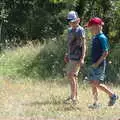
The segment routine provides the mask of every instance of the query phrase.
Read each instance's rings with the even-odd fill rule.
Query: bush
[[[43,45],[39,44],[38,44],[35,46],[34,47],[31,43],[25,46],[20,48],[16,48],[15,50],[5,50],[5,51],[1,53],[0,60],[0,76],[9,76],[13,78],[14,77],[23,78],[25,77],[35,79],[46,79],[50,78],[63,77],[64,73],[63,69],[65,66],[64,62],[63,60],[66,49],[67,44],[66,43],[66,33],[58,38],[55,38],[53,39],[49,42]],[[115,83],[120,83],[120,67],[119,69],[120,61],[120,55],[119,57],[120,49],[119,44],[113,48],[108,59],[110,61],[107,67],[107,74],[106,80]],[[82,79],[87,75],[87,69],[90,63],[90,52],[89,54],[90,44],[88,40],[88,54],[86,57],[86,63],[84,68],[81,68],[81,73],[83,73],[78,75],[80,75],[79,78]]]
[[[64,64],[63,59],[65,51],[65,44],[63,39],[60,39],[58,40],[55,39],[53,40],[47,44],[43,45],[40,51],[33,60],[28,66],[26,66],[24,70],[25,70],[23,74],[26,74],[24,75],[28,76],[46,79],[46,78],[50,77],[55,78],[57,76],[62,76],[63,74],[63,68]]]
[[[6,50],[1,54],[1,58],[0,61],[1,65],[0,74],[3,76],[10,76],[15,77],[19,76],[23,78],[23,77],[38,78],[36,79],[40,78],[47,79],[45,78],[51,77],[62,76],[63,74],[63,69],[64,63],[63,59],[65,51],[65,43],[64,36],[59,37],[61,38],[56,39],[56,38],[51,40],[49,43],[42,45],[38,44],[40,45],[33,46],[32,44],[28,44],[27,46],[21,48],[17,48],[14,50]]]
[[[115,45],[115,46],[111,51],[110,55],[108,59],[109,59],[107,71],[106,70],[107,74],[107,78],[106,79],[111,82],[116,83],[120,83],[120,54],[119,56],[120,50],[120,44],[119,44]]]

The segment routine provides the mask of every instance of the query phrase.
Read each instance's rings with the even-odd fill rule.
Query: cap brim
[[[77,20],[78,19],[74,20],[69,21],[71,22],[76,22]]]
[[[93,24],[88,23],[83,26],[85,27],[91,27],[93,25],[99,25],[103,26],[104,24],[104,22],[100,23],[102,24],[93,23]]]
[[[74,19],[67,19],[68,22],[76,22],[77,20],[78,19],[72,20]]]

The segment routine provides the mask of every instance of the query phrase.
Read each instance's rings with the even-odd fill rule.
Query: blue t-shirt
[[[103,52],[110,50],[109,49],[109,45],[108,38],[102,33],[101,33],[97,34],[97,35],[93,37],[92,42],[92,63],[96,63],[98,59],[102,56]],[[106,62],[103,62],[107,60],[105,60],[99,65],[101,65]]]
[[[80,58],[82,55],[82,46],[83,44],[82,40],[84,39],[81,39],[85,37],[85,32],[83,27],[79,26],[74,29],[70,28],[68,30],[68,51],[69,59],[72,60],[76,60],[76,61],[80,60]]]

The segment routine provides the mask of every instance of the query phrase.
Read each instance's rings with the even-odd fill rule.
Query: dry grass
[[[108,107],[107,104],[108,99],[106,95],[105,94],[100,92],[100,103],[103,103],[102,104],[101,108],[95,110],[91,110],[86,106],[92,102],[92,98],[89,86],[87,85],[80,85],[79,88],[79,103],[76,107],[71,104],[67,104],[67,105],[63,104],[63,101],[66,96],[68,96],[69,92],[69,85],[63,81],[56,81],[52,82],[48,81],[33,83],[27,82],[29,83],[15,83],[11,81],[4,79],[3,81],[3,78],[0,82],[0,120],[116,120],[120,119],[120,101],[117,102],[115,106],[111,107]],[[118,87],[113,89],[116,91],[119,95],[120,93],[120,88]]]

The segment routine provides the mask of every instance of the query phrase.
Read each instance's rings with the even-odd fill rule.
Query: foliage
[[[47,44],[42,45],[38,45],[34,47],[31,43],[24,47],[15,49],[16,50],[5,50],[5,52],[1,54],[1,58],[0,61],[1,67],[0,72],[1,76],[10,76],[17,77],[19,76],[24,78],[25,77],[36,78],[40,79],[39,78],[45,79],[49,77],[54,77],[59,76],[59,77],[63,76],[64,72],[63,73],[64,63],[63,59],[66,47],[65,41],[63,38],[63,36],[62,36],[58,39],[52,39],[52,41]]]
[[[111,82],[116,83],[120,83],[120,55],[119,57],[120,49],[120,44],[117,44],[113,49],[110,54],[109,59],[109,63],[108,61],[109,65],[108,63],[107,74],[107,78],[106,79]]]
[[[4,74],[8,73],[15,75],[19,73],[19,75],[34,77],[42,77],[42,78],[59,75],[62,76],[63,74],[63,68],[64,64],[62,60],[64,55],[65,49],[65,42],[66,36],[64,32],[67,27],[66,16],[69,10],[73,10],[77,11],[81,19],[81,23],[82,27],[91,17],[99,16],[105,21],[104,32],[109,38],[111,46],[111,53],[109,59],[113,61],[111,65],[109,65],[109,70],[107,73],[109,77],[107,80],[113,80],[113,77],[116,77],[117,82],[119,78],[119,72],[118,68],[120,59],[118,56],[119,52],[119,47],[115,47],[119,45],[120,41],[120,0],[106,0],[108,1],[100,0],[60,0],[6,0],[2,0],[0,4],[0,52],[2,48],[6,48],[10,50],[9,48],[13,48],[19,46],[16,50],[16,52],[10,51],[5,52],[5,55],[1,56],[2,65],[0,73]],[[24,47],[24,45],[29,43],[29,41],[35,42],[39,41],[44,44],[36,49],[30,47]],[[86,60],[88,64],[90,60],[89,55]],[[91,36],[86,32],[88,40]],[[19,51],[26,50],[26,53]],[[113,72],[113,68],[115,68],[115,72]],[[112,77],[110,73],[114,73]],[[20,54],[19,57],[15,55]],[[88,46],[89,42],[87,45]]]
[[[0,6],[1,15],[0,16],[1,30],[2,28],[1,34],[2,32],[1,43],[4,45],[9,44],[13,45],[17,44],[28,43],[25,41],[37,39],[42,40],[53,38],[62,34],[66,26],[66,22],[65,21],[67,12],[70,10],[76,10],[78,13],[81,19],[81,24],[83,25],[87,22],[90,17],[97,16],[103,18],[105,22],[104,32],[112,38],[111,42],[115,42],[115,39],[118,38],[119,32],[119,26],[120,10],[120,4],[119,0],[113,1],[115,0],[106,0],[108,1],[100,0],[91,0],[93,1],[85,0],[73,0],[75,1],[69,0],[19,0],[2,0]],[[113,37],[112,34],[115,30],[115,34]]]
[[[8,76],[14,78],[18,77],[21,78],[43,79],[45,80],[51,78],[56,79],[57,77],[61,78],[62,77],[63,78],[65,72],[64,71],[65,64],[63,60],[64,55],[66,51],[66,34],[64,34],[58,39],[53,39],[48,43],[43,45],[39,44],[35,46],[33,46],[31,42],[26,46],[13,49],[14,50],[5,50],[2,54],[1,52],[0,61],[1,67],[0,72],[0,76]],[[115,45],[117,46],[113,48],[108,59],[107,73],[106,79],[108,82],[119,83],[120,77],[120,71],[119,67],[120,63],[120,56],[118,55],[120,51],[120,49],[119,45]],[[87,54],[85,64],[85,68],[81,68],[81,73],[83,74],[79,74],[80,82],[82,79],[83,81],[86,76],[88,71],[87,70],[90,64],[89,49]]]

